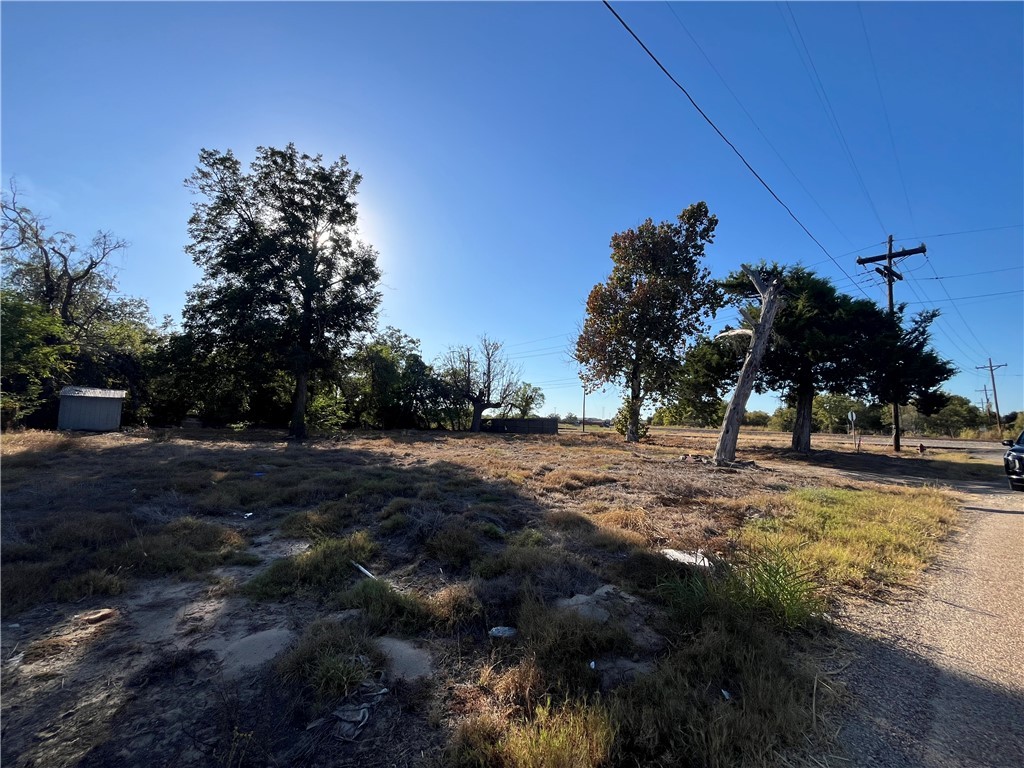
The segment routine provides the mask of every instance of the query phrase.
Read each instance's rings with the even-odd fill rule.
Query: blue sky
[[[848,292],[885,302],[884,284],[854,258],[882,252],[887,233],[909,248],[925,240],[929,254],[905,260],[895,294],[913,310],[938,306],[935,346],[963,370],[947,387],[978,402],[989,373],[975,369],[993,358],[1002,412],[1024,408],[1024,367],[1020,312],[1024,272],[1024,4],[1013,3],[613,3],[617,10],[839,263],[832,262],[784,212],[600,3],[2,3],[2,173],[17,178],[25,203],[85,240],[98,229],[112,230],[133,244],[118,264],[122,290],[148,299],[155,316],[178,315],[199,273],[183,252],[191,198],[183,186],[202,147],[231,150],[247,161],[257,145],[284,146],[331,158],[343,154],[365,176],[359,197],[362,236],[379,250],[385,285],[381,320],[421,340],[426,358],[485,333],[501,341],[548,397],[545,411],[580,412],[580,388],[566,352],[583,317],[587,293],[610,272],[609,237],[650,217],[666,220],[700,199],[721,219],[707,262],[717,277],[759,258],[810,265]],[[588,397],[588,415],[611,416],[618,406],[617,392]],[[749,407],[775,410],[776,398],[754,396]],[[714,327],[735,318],[726,311]]]

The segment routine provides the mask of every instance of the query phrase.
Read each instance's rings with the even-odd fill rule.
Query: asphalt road
[[[844,641],[851,653],[851,662],[844,675],[851,698],[849,720],[839,735],[847,756],[857,766],[908,768],[1024,767],[1024,494],[971,484],[972,493],[963,493],[962,528],[951,540],[939,562],[926,573],[918,592],[897,604],[858,606],[842,619]]]

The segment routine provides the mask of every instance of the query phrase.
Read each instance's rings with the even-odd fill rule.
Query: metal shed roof
[[[66,386],[60,392],[60,396],[103,398],[120,399],[124,399],[126,392],[125,390],[104,389],[78,386]]]

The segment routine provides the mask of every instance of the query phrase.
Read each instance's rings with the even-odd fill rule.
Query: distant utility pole
[[[987,418],[989,418],[993,415],[989,399],[986,384],[982,390],[976,390],[974,391],[983,393],[984,400],[983,401],[983,407]]]
[[[994,370],[1002,367],[1006,367],[1006,364],[993,365],[989,356],[987,366],[975,366],[978,370],[987,369],[990,373],[993,392],[993,399],[995,407],[997,420],[997,430],[1000,437],[1002,436],[1002,426],[1001,415],[999,410],[998,399],[994,374]]]
[[[902,275],[893,269],[893,260],[901,258],[926,253],[926,246],[923,242],[919,247],[912,249],[902,249],[897,252],[893,253],[893,236],[889,234],[887,242],[888,246],[886,254],[869,257],[861,257],[856,260],[858,265],[886,261],[886,267],[876,267],[875,269],[886,281],[888,289],[888,309],[891,318],[895,313],[893,287],[895,281],[904,279]],[[900,438],[900,420],[899,405],[896,401],[892,403],[893,426],[894,431],[893,440],[894,451],[898,453],[901,449]],[[898,393],[900,389],[898,381],[894,389]]]

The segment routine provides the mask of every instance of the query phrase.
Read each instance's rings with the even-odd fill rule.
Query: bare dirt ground
[[[151,766],[293,764],[409,766],[435,763],[458,717],[466,711],[491,644],[486,636],[424,639],[434,672],[428,680],[409,680],[384,672],[357,697],[371,717],[356,739],[332,738],[304,706],[274,682],[269,663],[313,621],[332,612],[309,601],[252,602],[237,587],[309,542],[280,535],[278,525],[303,504],[261,507],[257,498],[248,508],[221,510],[219,520],[244,535],[256,564],[224,565],[200,579],[156,578],[133,580],[125,594],[87,597],[73,603],[46,602],[3,621],[0,643],[3,664],[2,761],[11,766]],[[636,448],[611,437],[570,435],[550,440],[418,436],[357,439],[297,449],[324,464],[387,469],[413,484],[458,489],[474,477],[473,497],[465,499],[465,519],[514,531],[559,513],[644,508],[658,524],[638,534],[650,545],[721,552],[747,512],[728,499],[813,486],[859,487],[863,482],[942,482],[948,463],[835,452],[809,461],[787,454],[782,439],[756,434],[741,439],[742,458],[756,458],[757,470],[718,470],[684,459],[688,454],[709,454],[713,444],[706,433],[677,433]],[[1020,748],[1021,657],[1019,569],[1014,592],[990,587],[1013,583],[1024,515],[996,513],[1004,498],[970,498],[964,532],[951,544],[949,564],[938,568],[922,589],[934,597],[923,609],[912,603],[857,609],[844,619],[853,652],[848,684],[856,704],[845,742],[855,765],[1011,765]],[[126,435],[85,437],[81,447],[4,474],[4,537],[41,510],[52,513],[100,503],[177,515],[196,513],[196,503],[163,481],[181,467],[246,472],[253,488],[297,450],[279,439],[241,441],[183,434],[166,441]],[[408,542],[371,565],[398,585],[437,591],[459,580]],[[580,581],[560,587],[566,596],[598,587],[620,554],[579,551]],[[508,618],[495,606],[487,625]],[[566,460],[583,444],[583,459]],[[572,472],[591,474],[579,483]],[[989,558],[990,546],[1004,554]]]

